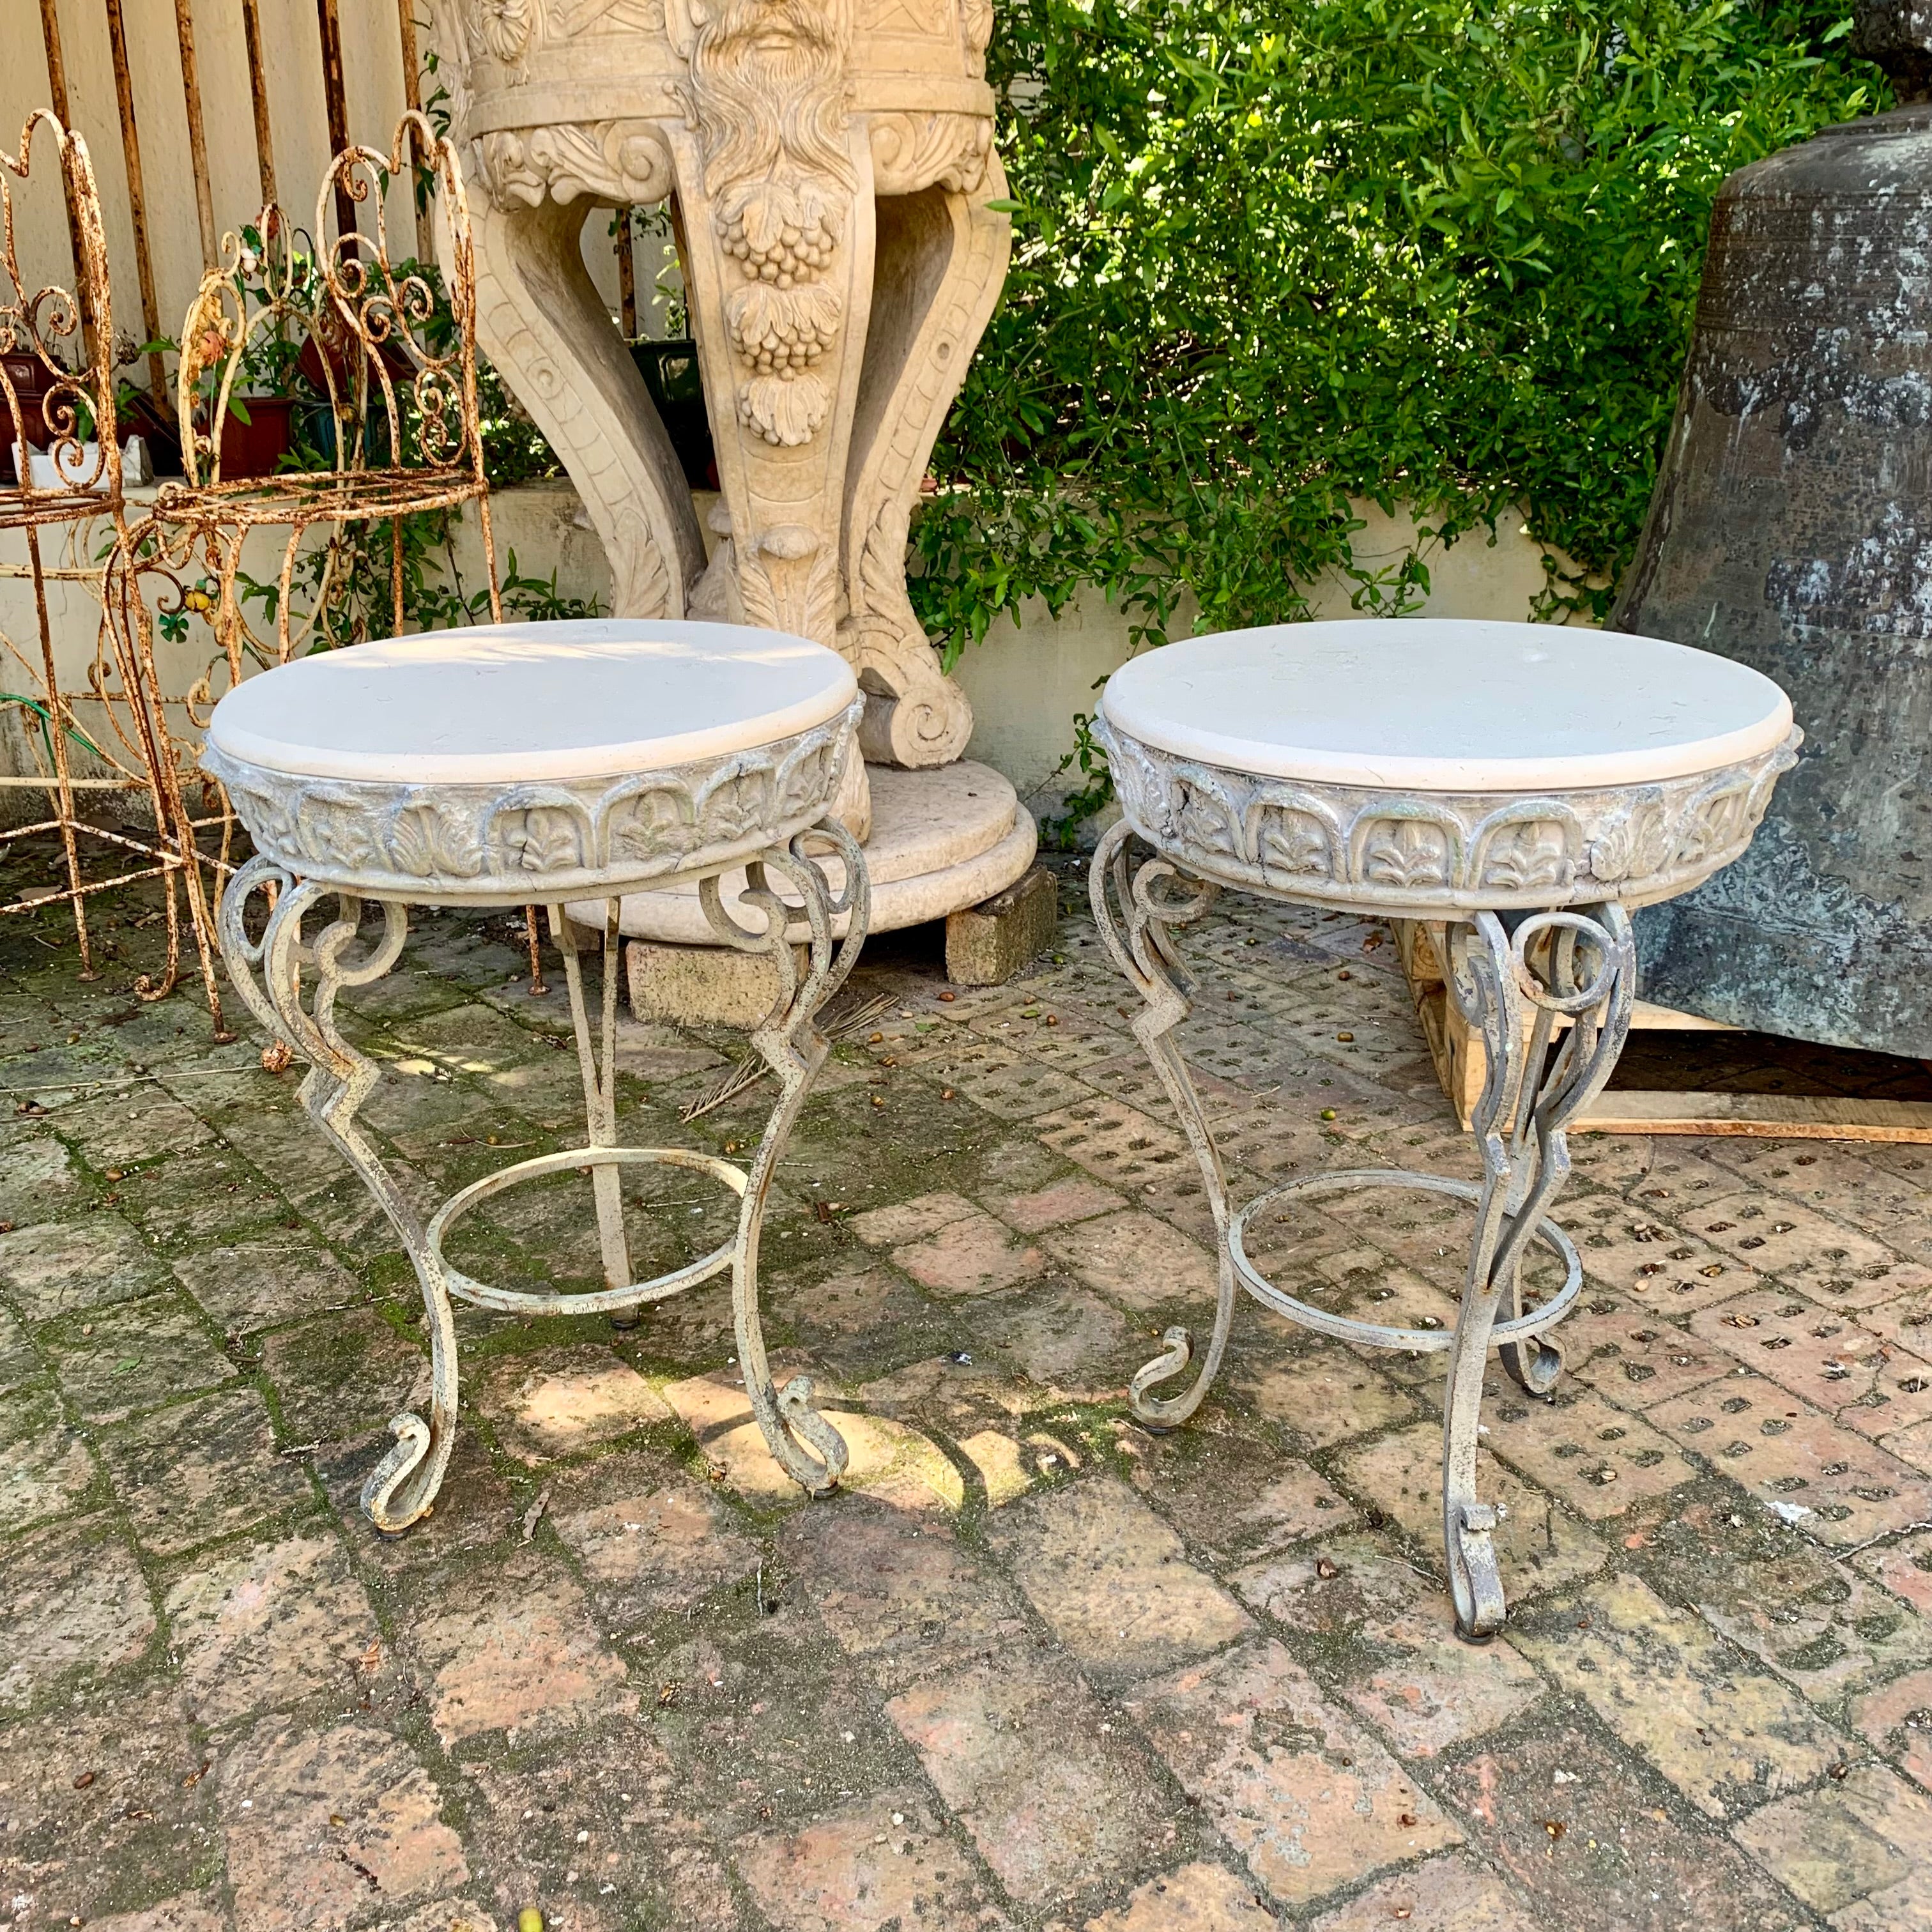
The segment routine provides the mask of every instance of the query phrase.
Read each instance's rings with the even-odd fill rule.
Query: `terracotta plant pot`
[[[4,358],[7,383],[17,402],[21,421],[16,422],[4,390],[0,390],[0,481],[16,481],[13,448],[16,439],[22,438],[34,449],[46,449],[50,440],[41,410],[53,380],[38,358],[29,355],[8,355]]]
[[[249,397],[240,399],[250,420],[245,424],[230,411],[224,418],[220,442],[220,474],[224,482],[272,476],[292,445],[292,400],[282,397]]]

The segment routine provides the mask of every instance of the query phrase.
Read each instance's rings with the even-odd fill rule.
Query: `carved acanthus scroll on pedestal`
[[[992,12],[985,0],[437,0],[440,42],[478,185],[478,338],[571,470],[616,572],[619,615],[710,615],[814,637],[846,654],[869,698],[862,742],[870,760],[921,767],[950,763],[965,749],[972,712],[916,622],[904,586],[907,530],[934,440],[1003,283],[1010,242],[1002,176],[992,147],[992,96],[982,76]],[[723,502],[712,518],[722,538],[707,567],[690,497],[653,406],[581,264],[578,240],[583,202],[623,206],[668,202],[708,400]]]

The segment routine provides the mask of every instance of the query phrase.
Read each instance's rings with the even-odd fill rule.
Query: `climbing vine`
[[[1826,124],[1889,104],[1882,75],[1850,52],[1845,0],[1002,0],[992,64],[1016,232],[1012,272],[934,462],[940,488],[916,527],[916,604],[950,661],[1030,596],[1057,608],[1085,584],[1119,601],[1143,641],[1161,641],[1180,610],[1204,628],[1305,615],[1304,585],[1325,570],[1342,572],[1364,610],[1400,613],[1427,590],[1419,555],[1372,574],[1352,560],[1352,502],[1408,502],[1428,532],[1478,542],[1510,505],[1576,568],[1551,575],[1543,611],[1602,616],[1640,531],[1687,343],[1713,194],[1726,174]]]

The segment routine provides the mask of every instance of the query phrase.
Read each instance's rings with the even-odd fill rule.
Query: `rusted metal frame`
[[[338,0],[317,0],[325,108],[332,155],[340,158],[350,146],[347,123],[345,82]],[[356,226],[355,200],[338,181],[334,202],[340,237],[347,237]],[[319,213],[315,239],[319,250],[323,248],[325,231]]]
[[[38,664],[8,641],[46,706],[50,770],[15,788],[45,790],[52,815],[33,829],[58,834],[66,884],[14,910],[40,909],[63,899],[72,909],[83,975],[93,976],[93,954],[85,901],[98,891],[181,868],[149,731],[152,691],[104,622],[86,695],[98,702],[137,768],[129,769],[104,748],[100,754],[113,769],[100,780],[72,769],[74,695],[62,688],[46,594],[50,580],[103,584],[103,572],[74,566],[47,566],[42,532],[66,527],[76,537],[97,518],[109,518],[118,535],[124,527],[112,363],[112,316],[98,193],[85,140],[44,109],[28,116],[16,153],[0,152],[0,320],[14,352],[30,355],[52,380],[40,408],[40,425],[47,434],[56,480],[46,488],[35,484],[27,422],[20,394],[0,364],[0,434],[22,445],[21,476],[0,492],[0,527],[24,531],[36,617]],[[20,268],[14,200],[15,184],[30,179],[34,136],[45,126],[56,146],[75,268],[73,289],[28,284]],[[157,828],[154,846],[98,825],[80,813],[76,797],[112,790],[145,794]],[[82,875],[80,848],[84,838],[155,862],[96,880]],[[160,986],[136,986],[143,996],[158,998],[172,986],[179,957],[170,878],[168,961]],[[51,0],[45,1],[51,72],[58,96],[66,92]],[[79,368],[69,368],[64,349],[78,334],[83,348]],[[86,458],[83,410],[92,421],[94,454]],[[104,646],[112,652],[118,696],[100,656]]]
[[[104,0],[119,119],[144,337],[147,343],[156,342],[162,334],[147,218],[144,178],[122,0]],[[149,350],[150,392],[157,408],[166,416],[172,416],[162,352],[157,349]]]
[[[57,9],[57,0],[40,0],[42,33],[54,117],[62,130],[72,130],[73,121]],[[82,215],[73,201],[70,183],[65,214],[77,286],[86,281],[85,250]],[[83,337],[90,362],[95,352],[92,320],[82,316]]]
[[[378,1530],[398,1534],[430,1514],[450,1461],[458,1411],[455,1300],[527,1315],[630,1314],[729,1270],[733,1281],[734,1334],[753,1410],[774,1456],[814,1495],[833,1489],[848,1464],[844,1439],[813,1406],[811,1378],[794,1376],[781,1390],[774,1384],[762,1337],[758,1262],[760,1235],[773,1173],[828,1047],[817,1017],[855,964],[868,925],[869,897],[862,851],[842,827],[832,820],[751,861],[738,907],[753,923],[724,908],[715,876],[700,881],[706,915],[726,944],[770,958],[780,986],[776,1008],[753,1035],[782,1089],[748,1171],[716,1156],[682,1148],[634,1148],[617,1144],[614,1095],[618,900],[604,908],[601,1038],[593,1041],[574,936],[560,904],[549,908],[564,953],[587,1114],[586,1144],[513,1163],[458,1190],[424,1222],[403,1195],[356,1115],[380,1081],[381,1067],[344,1038],[334,1016],[340,991],[373,983],[396,964],[407,936],[407,906],[381,900],[382,934],[355,957],[363,901],[320,883],[299,881],[270,859],[251,859],[230,881],[219,909],[220,946],[231,978],[259,1021],[310,1066],[299,1091],[304,1110],[359,1173],[403,1242],[423,1293],[432,1359],[428,1418],[406,1411],[390,1421],[394,1444],[364,1482],[361,1504]],[[536,1294],[481,1282],[454,1265],[444,1250],[448,1231],[476,1204],[520,1182],[589,1168],[593,1176],[606,1286],[586,1294]],[[709,1175],[740,1198],[734,1239],[689,1263],[646,1281],[632,1280],[616,1178],[628,1166],[670,1166]],[[845,866],[845,890],[835,896],[807,841],[830,842]],[[248,932],[248,902],[259,892],[273,902],[261,940]],[[303,926],[332,896],[336,914],[306,940]],[[809,936],[810,966],[801,977],[793,956],[796,938]],[[781,878],[803,906],[789,905],[767,880]]]
[[[174,908],[172,881],[183,865],[155,769],[153,738],[147,727],[152,681],[142,684],[119,664],[122,688],[119,704],[98,678],[90,694],[101,704],[116,734],[139,760],[140,769],[128,768],[90,739],[112,770],[100,777],[75,773],[68,740],[76,728],[71,695],[61,687],[44,590],[50,573],[41,568],[40,526],[30,521],[23,526],[34,590],[40,664],[32,668],[47,704],[47,739],[54,769],[37,775],[8,775],[0,781],[6,789],[44,790],[56,815],[12,830],[14,838],[52,832],[59,836],[67,884],[34,898],[0,908],[7,913],[40,910],[64,900],[72,908],[83,980],[97,977],[85,902],[89,896],[152,877],[164,877],[170,882],[166,898],[167,952],[161,979],[136,986],[140,997],[157,1000],[171,989],[178,970],[179,931]],[[77,794],[145,793],[158,830],[153,842],[100,825],[81,814]],[[88,879],[81,870],[82,839],[154,862],[119,869],[105,878]],[[130,741],[119,714],[124,710],[134,723],[136,736]],[[63,576],[100,578],[100,573],[63,572]]]
[[[99,708],[108,730],[98,732],[92,748],[114,775],[102,781],[103,786],[140,784],[146,772],[158,770],[160,742],[153,727],[152,703],[157,688],[153,680],[142,678],[137,661],[123,650],[120,634],[110,622],[106,607],[107,572],[104,568],[91,573],[90,587],[101,609],[94,651],[87,670],[88,694]],[[134,762],[131,765],[116,755],[110,735]]]
[[[44,50],[48,69],[50,97],[53,111],[63,127],[70,126],[72,119],[57,10],[57,0],[40,0],[40,7]]]
[[[71,775],[68,782],[73,790],[124,790],[129,782],[124,776]],[[49,782],[46,774],[0,773],[0,789],[45,790]],[[10,839],[29,833],[57,830],[61,822],[58,818],[28,825],[7,826],[4,836]],[[127,843],[125,839],[103,830],[98,835],[104,838],[116,838],[118,842]]]
[[[462,393],[460,406],[469,461],[476,491],[480,541],[484,553],[492,622],[500,623],[503,620],[476,369],[476,286],[473,238],[463,174],[453,145],[446,139],[436,144],[434,166],[441,179],[451,254],[451,273],[446,277],[446,289],[463,348],[459,365]],[[426,133],[430,124],[418,113],[417,117]]]
[[[86,142],[51,112],[42,109],[28,116],[16,154],[0,153],[0,310],[12,353],[36,360],[49,381],[39,419],[48,436],[56,481],[46,490],[34,484],[30,456],[11,489],[0,488],[0,527],[44,526],[119,512],[122,495],[111,355],[112,328],[106,248],[98,191]],[[34,133],[44,124],[52,131],[74,254],[74,286],[29,284],[20,268],[14,218],[13,180],[29,178]],[[23,446],[31,444],[21,398],[0,360],[0,406]],[[79,369],[70,368],[60,349],[78,332],[84,352]],[[82,433],[83,410],[94,418],[95,457],[88,463]]]
[[[184,893],[215,1040],[220,1042],[233,1038],[226,1024],[217,958],[214,916],[220,880],[233,870],[230,858],[235,820],[225,794],[215,787],[220,810],[211,816],[198,816],[189,804],[186,788],[194,778],[184,772],[165,715],[170,701],[179,703],[191,725],[202,726],[194,712],[198,700],[212,706],[211,678],[205,675],[194,691],[173,701],[167,698],[158,670],[154,639],[154,622],[143,581],[163,577],[173,586],[172,608],[178,613],[191,607],[185,578],[205,551],[215,550],[230,594],[240,538],[224,546],[220,530],[200,525],[176,525],[158,512],[124,532],[110,566],[106,586],[107,613],[124,655],[132,658],[146,688],[154,694],[152,712],[158,742],[154,764],[162,780],[167,820],[182,860],[180,886]],[[200,836],[212,824],[220,826],[218,851],[212,856],[201,847]],[[211,896],[203,878],[204,866],[213,870],[217,888]],[[178,916],[172,888],[167,900],[171,926]],[[224,644],[224,657],[232,656],[232,644]]]
[[[419,341],[411,323],[426,319],[432,306],[431,292],[421,274],[398,278],[389,256],[383,183],[403,160],[405,138],[413,130],[406,115],[392,155],[361,146],[338,151],[317,204],[316,233],[324,233],[324,207],[332,188],[338,206],[340,231],[332,248],[318,248],[318,260],[329,296],[365,352],[356,358],[356,428],[366,436],[369,382],[372,376],[380,394],[388,433],[392,471],[403,467],[403,415],[386,353],[399,335],[407,348],[424,357],[416,366],[419,423],[426,452],[433,445],[432,417],[423,397],[439,395],[440,386],[425,374],[426,345]],[[365,237],[353,220],[340,220],[339,212],[345,198],[352,206],[373,200],[375,235]],[[359,445],[357,464],[342,466],[360,469],[367,448]],[[370,287],[371,265],[377,270],[375,288]]]
[[[213,938],[212,911],[203,891],[194,820],[186,807],[181,771],[166,722],[165,694],[155,656],[153,620],[142,592],[141,578],[153,550],[161,546],[166,528],[152,516],[130,528],[124,524],[104,577],[103,596],[106,621],[124,662],[130,664],[137,686],[148,695],[148,722],[154,747],[151,760],[160,794],[157,809],[170,834],[179,861],[179,878],[170,878],[166,898],[171,964],[178,956],[178,887],[184,892],[214,1036],[218,1042],[231,1038],[225,1027]]]
[[[267,92],[266,71],[258,0],[242,0],[244,39],[248,68],[261,203],[266,208],[277,205],[278,200],[272,118]]]
[[[542,962],[538,908],[532,903],[525,906],[526,936],[530,971],[529,992],[533,997],[545,996],[548,990],[542,977]]]
[[[162,856],[155,863],[120,873],[109,879],[86,880],[74,890],[86,897],[148,878],[163,877],[178,869],[172,854]],[[0,916],[12,916],[45,910],[47,906],[65,902],[70,896],[69,889],[59,889],[37,898],[23,898],[0,905]],[[8,828],[8,838],[14,838],[58,829],[62,821],[52,819],[34,825]]]
[[[493,620],[502,616],[476,381],[474,260],[464,185],[454,152],[418,110],[404,116],[390,152],[345,146],[334,158],[318,194],[316,233],[322,235],[332,197],[352,209],[332,247],[319,250],[313,298],[298,292],[292,230],[272,206],[262,211],[259,258],[228,235],[190,310],[176,383],[187,481],[162,487],[152,515],[122,548],[118,584],[110,606],[122,654],[152,691],[169,824],[182,854],[189,909],[212,1014],[222,1029],[214,906],[232,866],[235,817],[218,786],[218,809],[197,811],[167,722],[172,706],[198,731],[214,700],[217,661],[232,688],[255,665],[288,662],[326,610],[337,567],[332,539],[314,608],[304,618],[293,609],[293,575],[310,527],[389,521],[392,529],[392,614],[399,631],[405,621],[400,519],[424,511],[476,504]],[[322,382],[335,428],[338,470],[228,481],[221,476],[220,432],[251,345],[262,331],[285,327],[305,333],[320,347]],[[451,256],[446,287],[456,328],[454,344],[436,353],[423,334],[434,302],[428,282],[392,264],[380,186],[421,154],[445,201]],[[218,656],[190,692],[170,698],[156,676],[153,622],[142,583],[163,580],[174,610],[194,609],[214,631]],[[236,592],[243,542],[254,528],[285,529],[273,641],[256,638]],[[380,392],[391,441],[388,466],[367,467],[371,382]],[[407,418],[398,382],[414,387],[420,468],[404,463]],[[359,231],[352,211],[374,192],[374,235]],[[207,435],[194,427],[206,379],[212,375]],[[189,592],[206,578],[214,584],[206,609],[191,603]],[[218,834],[212,854],[201,842],[210,830]]]
[[[219,258],[219,236],[214,210],[193,15],[193,0],[173,0],[191,165],[204,270],[212,270]]]
[[[50,94],[55,115],[63,128],[73,125],[57,8],[57,0],[40,0],[40,15],[44,52],[48,72]],[[74,209],[70,206],[67,215],[76,274],[80,270],[82,243]]]
[[[25,535],[32,572],[44,684],[51,719],[49,740],[54,770],[52,794],[56,806],[73,906],[83,980],[94,977],[82,892],[72,788],[69,779],[66,718],[58,695],[58,683],[37,527],[29,523]],[[22,458],[31,462],[23,448]]]
[[[639,332],[632,225],[632,210],[627,206],[616,208],[615,250],[619,284],[622,333],[627,343],[634,340]]]
[[[92,964],[81,902],[92,894],[180,867],[180,850],[168,838],[172,818],[164,808],[164,788],[160,782],[160,746],[152,706],[159,682],[120,649],[119,635],[109,621],[105,604],[109,572],[102,568],[48,569],[42,566],[25,573],[35,578],[44,663],[36,670],[7,641],[13,656],[51,693],[50,735],[56,770],[51,776],[0,778],[8,788],[48,788],[58,806],[58,818],[16,830],[16,836],[42,831],[60,831],[69,865],[69,892],[43,896],[34,904],[70,896],[75,904],[84,968]],[[58,686],[57,669],[52,662],[44,584],[55,579],[88,583],[104,604],[94,658],[88,669],[88,694],[134,763],[124,763],[113,754],[106,730],[87,742],[111,770],[100,776],[75,774],[66,749],[68,736],[74,729],[72,697]],[[156,824],[156,844],[82,818],[74,805],[74,794],[86,791],[145,792]],[[77,836],[159,862],[158,865],[124,871],[106,880],[85,880],[77,874]],[[151,995],[157,998],[171,987],[178,968],[179,936],[171,880],[166,901],[168,956],[163,982]],[[40,566],[39,530],[64,523],[85,528],[70,517],[26,526],[32,566]],[[111,688],[103,650],[110,656],[119,692]]]
[[[418,260],[426,264],[436,259],[430,186],[424,176],[430,172],[422,142],[412,130],[410,144],[411,172],[410,178],[410,203],[415,216]],[[420,115],[422,111],[420,59],[412,0],[398,0],[400,44],[406,107],[410,112]]]

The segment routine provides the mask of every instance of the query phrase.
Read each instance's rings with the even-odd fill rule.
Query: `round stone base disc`
[[[872,834],[864,844],[872,887],[870,931],[875,934],[917,925],[982,902],[1014,883],[1029,870],[1038,848],[1036,828],[1008,780],[985,765],[965,760],[923,771],[868,766],[872,809]],[[627,936],[685,945],[718,944],[692,885],[628,894],[622,901],[620,930]],[[570,906],[572,919],[586,926],[602,927],[602,905],[586,901]],[[739,868],[723,876],[720,892],[728,908],[745,887],[745,872]],[[835,893],[844,890],[843,864],[830,856],[821,860]]]

